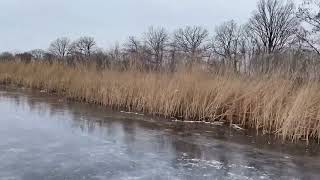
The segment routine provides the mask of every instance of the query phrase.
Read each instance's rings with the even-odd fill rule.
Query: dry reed
[[[98,71],[94,68],[79,67],[74,68],[56,64],[35,63],[27,64],[8,62],[10,63],[0,63],[0,82],[9,83],[56,92],[72,99],[109,106],[116,108],[124,108],[129,111],[136,111],[169,117],[179,118],[185,120],[212,121],[223,121],[233,124],[237,124],[242,127],[255,129],[259,132],[275,134],[279,137],[293,141],[304,140],[320,140],[320,85],[316,82],[296,83],[292,80],[281,78],[275,76],[267,78],[261,77],[249,78],[233,75],[212,75],[201,72],[180,71],[175,73],[142,72],[131,70],[121,72],[113,70]]]

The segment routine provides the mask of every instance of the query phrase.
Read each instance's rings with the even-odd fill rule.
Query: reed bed
[[[320,140],[320,87],[318,82],[311,81],[299,83],[293,80],[282,78],[276,76],[268,77],[259,76],[254,78],[235,75],[208,74],[201,71],[180,71],[172,73],[143,72],[132,70],[123,71],[111,70],[98,71],[94,68],[82,67],[70,67],[58,64],[34,63],[28,64],[9,62],[0,64],[0,82],[26,86],[32,88],[43,89],[60,94],[73,99],[131,111],[141,112],[184,120],[190,120],[212,122],[221,121],[231,124],[236,124],[241,127],[255,129],[259,132],[273,134],[280,138],[293,141],[304,140]]]

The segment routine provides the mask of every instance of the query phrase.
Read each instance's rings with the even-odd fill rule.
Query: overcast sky
[[[0,51],[23,51],[38,48],[46,49],[51,41],[64,35],[73,39],[85,35],[94,37],[100,47],[107,48],[119,41],[120,45],[129,35],[140,35],[150,26],[162,26],[171,31],[179,27],[187,25],[201,25],[213,32],[214,26],[222,22],[233,19],[240,23],[245,22],[250,16],[256,5],[257,0],[0,0]]]

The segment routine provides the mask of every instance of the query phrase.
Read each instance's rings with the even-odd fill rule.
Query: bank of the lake
[[[300,82],[295,79],[288,79],[277,76],[267,77],[261,76],[253,78],[236,75],[211,74],[200,71],[180,71],[173,73],[151,72],[144,72],[133,70],[120,71],[116,70],[104,70],[100,71],[95,68],[82,66],[76,67],[70,67],[58,64],[34,63],[29,64],[11,62],[7,63],[0,63],[0,83],[5,84],[12,84],[41,90],[47,92],[52,92],[74,100],[101,105],[115,109],[158,115],[167,118],[174,118],[187,121],[200,121],[214,123],[224,123],[231,126],[252,130],[265,134],[272,134],[279,139],[297,142],[302,140],[308,142],[320,139],[320,87],[317,81]]]

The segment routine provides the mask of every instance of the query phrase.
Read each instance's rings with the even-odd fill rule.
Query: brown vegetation
[[[297,80],[280,78],[279,76],[268,77],[258,76],[254,78],[241,76],[206,73],[202,71],[185,71],[181,70],[174,73],[144,72],[133,70],[120,71],[114,70],[104,70],[100,71],[93,67],[71,67],[59,64],[35,63],[26,64],[11,62],[2,62],[0,66],[0,82],[5,83],[11,83],[28,87],[53,91],[70,98],[91,103],[95,103],[116,108],[123,108],[130,111],[137,111],[186,120],[209,121],[225,121],[231,124],[236,124],[246,128],[252,128],[264,133],[272,133],[284,139],[289,139],[293,141],[315,139],[320,140],[320,88],[319,83],[310,81],[302,83]]]
[[[258,132],[275,134],[283,139],[289,139],[293,141],[315,139],[320,140],[319,110],[320,104],[320,63],[319,43],[320,23],[319,18],[320,4],[314,1],[304,1],[296,11],[295,4],[291,1],[273,0],[259,0],[256,9],[246,24],[239,25],[233,20],[218,25],[212,37],[209,31],[200,26],[187,26],[170,33],[166,29],[159,27],[151,27],[140,37],[131,36],[124,45],[118,45],[106,51],[99,47],[93,38],[85,36],[75,40],[64,37],[54,40],[47,50],[36,49],[29,52],[15,54],[4,52],[0,54],[0,82],[5,83],[11,83],[39,89],[45,89],[56,92],[70,98],[117,108],[124,108],[130,111],[139,111],[178,119],[216,122],[221,121],[247,128],[253,128]]]

